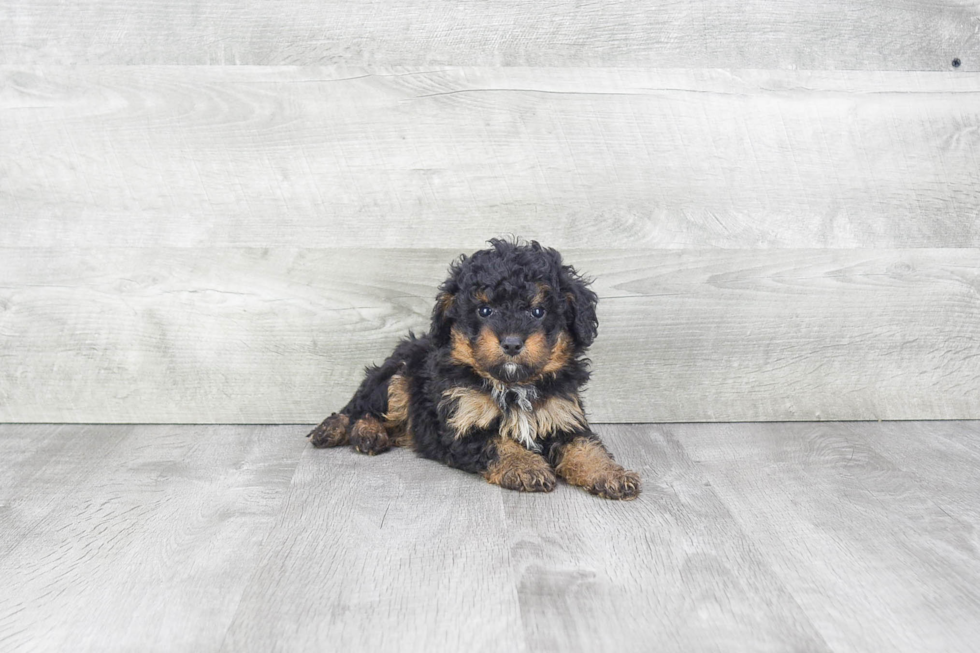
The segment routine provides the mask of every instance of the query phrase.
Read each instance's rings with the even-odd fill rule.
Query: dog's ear
[[[450,337],[452,322],[451,315],[456,295],[441,289],[436,298],[436,302],[433,308],[431,320],[430,336],[438,347],[448,343]]]
[[[598,297],[589,287],[591,281],[583,278],[570,266],[562,266],[559,276],[561,293],[565,301],[565,313],[569,330],[579,347],[583,349],[589,347],[597,336],[598,322],[596,311]]]
[[[439,291],[436,297],[436,301],[432,311],[429,335],[437,347],[448,344],[451,336],[451,328],[457,312],[456,303],[456,296],[459,290],[459,277],[461,273],[460,268],[467,257],[464,256],[451,264],[449,278],[439,286]]]

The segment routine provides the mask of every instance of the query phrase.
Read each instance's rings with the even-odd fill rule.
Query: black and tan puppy
[[[429,333],[419,338],[410,333],[380,367],[372,366],[350,402],[308,434],[316,448],[351,444],[359,453],[378,454],[394,446],[409,446],[421,455],[481,475],[491,483],[521,491],[553,491],[557,476],[604,498],[633,499],[640,493],[639,475],[618,465],[589,427],[578,391],[589,379],[588,361],[582,356],[597,335],[596,296],[571,266],[564,265],[559,253],[532,241],[528,244],[493,239],[490,248],[459,259],[451,265],[449,278],[439,287]]]

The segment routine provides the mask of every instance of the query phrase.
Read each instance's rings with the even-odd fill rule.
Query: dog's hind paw
[[[307,436],[314,447],[320,448],[329,447],[334,447],[347,444],[349,440],[349,418],[344,414],[333,413],[312,431]]]
[[[370,455],[375,455],[388,450],[392,445],[384,426],[380,421],[369,415],[360,418],[354,425],[350,434],[350,441],[356,451]]]

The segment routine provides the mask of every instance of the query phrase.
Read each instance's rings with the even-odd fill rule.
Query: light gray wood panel
[[[975,523],[944,510],[934,490],[881,455],[862,438],[860,425],[845,429],[838,424],[749,424],[741,425],[681,425],[665,427],[701,466],[707,479],[753,541],[834,651],[973,651],[980,636],[980,568]],[[953,454],[951,474],[960,475],[975,467],[974,459]],[[948,444],[932,443],[942,451]]]
[[[0,151],[0,227],[3,246],[182,246],[439,247],[476,249],[491,235],[515,233],[560,247],[677,248],[980,247],[980,75],[910,73],[529,68],[372,69],[336,67],[5,67],[0,69],[0,107],[5,145]]]
[[[561,482],[552,495],[511,494],[472,476],[398,450],[371,459],[346,449],[312,450],[302,437],[308,427],[105,426],[0,425],[0,532],[19,544],[0,554],[0,648],[9,652],[48,650],[230,651],[311,650],[377,651],[556,650],[761,651],[972,651],[977,640],[980,561],[975,522],[963,516],[977,510],[976,469],[980,422],[901,424],[606,425],[598,430],[618,459],[643,475],[644,493],[633,503],[606,502]]]
[[[604,388],[593,400],[597,413],[614,421],[704,421],[916,419],[976,418],[980,413],[980,368],[975,363],[980,349],[980,251],[972,249],[882,251],[878,250],[652,252],[627,258],[610,251],[587,263],[604,276],[600,289],[607,306],[595,350],[594,386]]]
[[[305,451],[292,482],[290,492],[271,537],[264,545],[265,556],[254,572],[221,649],[227,651],[287,651],[310,650],[363,651],[516,651],[525,649],[500,495],[503,490],[489,485],[483,479],[398,450],[371,458],[347,448]],[[308,428],[295,431],[300,437]]]
[[[7,249],[0,264],[0,421],[310,423],[341,407],[356,388],[364,365],[381,362],[408,330],[426,331],[436,286],[457,250],[117,249],[99,250]],[[591,417],[597,422],[970,418],[980,417],[980,372],[974,363],[980,351],[980,252],[974,249],[916,250],[744,251],[566,251],[566,260],[598,278],[600,336],[591,352],[595,373],[586,398]]]
[[[662,429],[648,425],[601,427],[600,435],[621,464],[640,473],[644,486],[639,499],[628,503],[602,503],[584,491],[561,484],[553,496],[530,500],[513,492],[503,496],[508,525],[515,544],[512,556],[517,570],[523,622],[530,651],[609,651],[654,648],[673,651],[745,651],[831,650],[735,520],[677,441]]]
[[[668,67],[729,67],[845,69],[946,69],[957,55],[967,70],[977,70],[980,49],[975,28],[980,12],[975,2],[955,1],[890,3],[877,0],[822,0],[810,3],[720,0],[710,3],[628,1],[598,4],[546,0],[521,4],[504,0],[462,4],[417,0],[364,0],[356,2],[285,2],[281,0],[200,2],[193,0],[141,3],[138,9],[120,0],[101,0],[80,5],[12,0],[4,3],[0,24],[0,62],[38,62],[120,64],[146,63],[175,64],[409,63],[419,65],[638,65]]]
[[[421,257],[408,249],[373,252],[286,250],[111,249],[107,250],[6,250],[0,258],[0,381],[0,421],[255,423],[313,422],[343,404],[359,382],[365,365],[386,357],[393,345],[412,328],[425,330],[435,290],[455,252]],[[48,419],[30,419],[39,407]]]
[[[918,423],[915,429],[903,429],[900,422],[868,422],[848,423],[847,427],[854,436],[874,449],[876,453],[889,460],[913,478],[916,486],[934,496],[933,502],[947,513],[975,526],[966,536],[965,543],[980,552],[980,487],[980,475],[976,474],[980,466],[980,423],[968,421],[936,421]]]
[[[111,428],[94,425],[39,425],[30,427],[19,425],[0,425],[0,547],[0,560],[10,553],[34,528],[65,503],[87,479],[98,471],[98,466],[91,463],[110,455],[118,444],[132,434],[133,428],[116,426]]]
[[[980,426],[977,422],[969,421],[949,421],[941,423],[949,428],[937,429],[934,430],[939,436],[953,444],[956,449],[963,448],[967,450],[975,457],[980,458],[980,430],[976,427]]]
[[[69,441],[61,451],[51,451],[50,462],[18,483],[12,499],[0,515],[4,529],[13,528],[19,542],[0,559],[0,645],[5,651],[69,650],[216,651],[229,624],[265,537],[271,527],[305,442],[293,429],[262,427],[164,427],[78,426],[59,429],[53,437]],[[27,512],[50,497],[58,503],[30,524],[9,517],[19,511]],[[31,435],[50,427],[0,426],[0,441]],[[55,483],[54,473],[64,470],[64,488]]]

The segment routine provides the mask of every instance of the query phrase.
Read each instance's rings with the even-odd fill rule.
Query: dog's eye
[[[544,317],[547,311],[542,307],[538,306],[531,309],[531,315],[537,319],[540,319]]]
[[[480,306],[477,311],[480,317],[486,318],[493,314],[493,309],[488,306]]]

